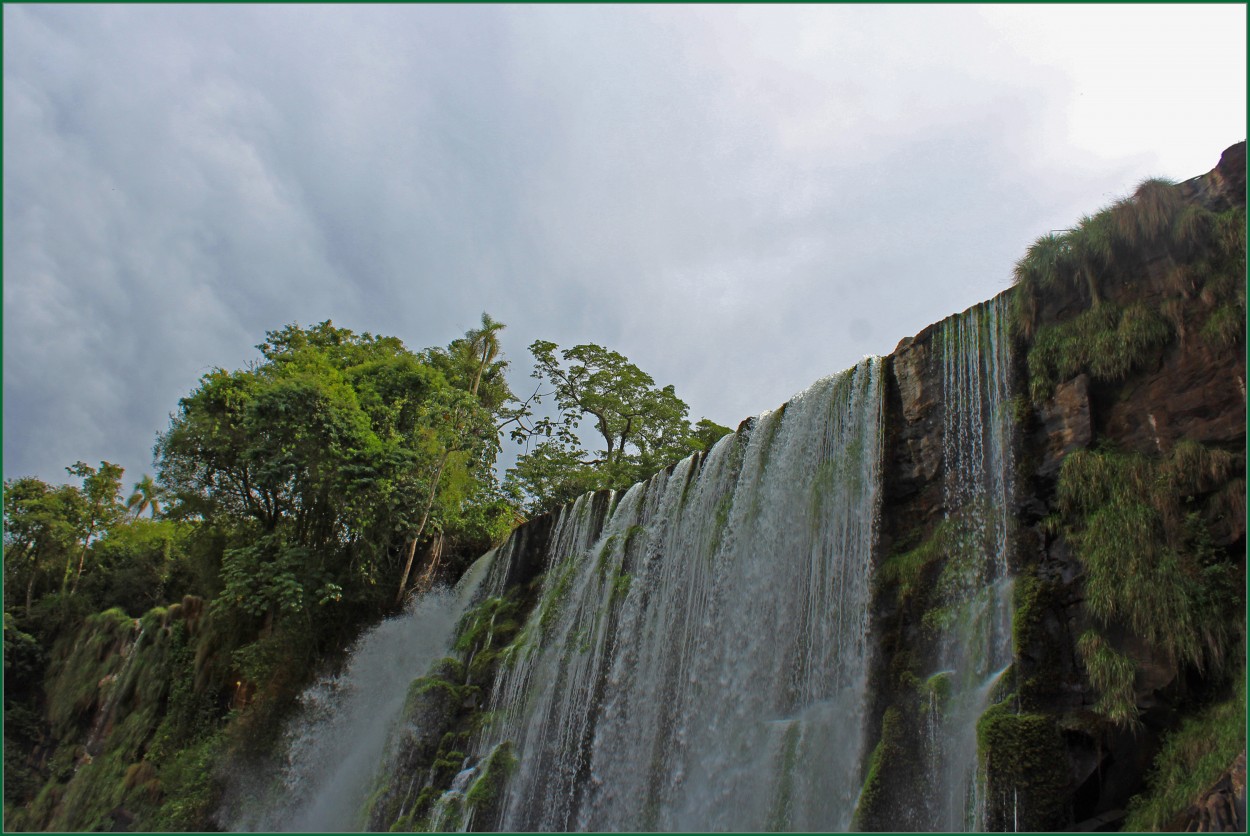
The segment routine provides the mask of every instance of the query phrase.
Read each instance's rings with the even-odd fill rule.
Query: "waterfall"
[[[946,466],[943,486],[945,514],[940,530],[947,557],[939,584],[940,605],[931,613],[938,636],[938,657],[929,681],[930,703],[927,761],[934,805],[932,825],[935,830],[972,831],[985,828],[985,800],[978,768],[976,721],[995,698],[995,686],[1012,661],[1012,577],[1008,563],[1013,465],[1011,449],[1012,420],[1009,405],[1009,346],[1006,296],[999,296],[943,323],[937,343],[942,357],[944,417],[942,439]]]
[[[233,804],[224,820],[235,828],[340,830],[363,827],[540,831],[849,830],[866,769],[873,564],[883,499],[884,362],[869,357],[850,370],[819,381],[782,407],[744,422],[737,433],[623,491],[589,494],[524,528],[473,567],[454,593],[432,593],[361,640],[345,673],[308,689],[301,718],[288,730],[288,765],[263,803]],[[1012,660],[1010,568],[1012,465],[1005,305],[1001,297],[942,323],[933,341],[941,373],[944,514],[934,542],[945,557],[925,621],[929,691],[913,756],[928,785],[915,791],[916,819],[928,830],[982,830],[987,816],[975,729]],[[410,682],[449,651],[459,621],[458,658],[424,679],[400,734],[398,720]]]
[[[703,455],[692,457],[609,499],[606,517],[590,495],[562,511],[551,538],[541,596],[492,687],[491,722],[481,733],[474,753],[479,764],[506,745],[519,759],[500,802],[498,822],[465,822],[505,830],[846,830],[859,788],[867,682],[869,580],[879,510],[882,431],[882,361],[874,357],[841,374],[820,381],[777,411],[765,413]]]
[[[477,560],[453,589],[436,589],[411,599],[404,612],[375,626],[356,641],[344,672],[318,680],[301,695],[299,713],[286,727],[283,738],[285,762],[275,781],[247,773],[235,780],[217,817],[225,829],[253,831],[330,832],[361,829],[360,813],[398,721],[409,684],[449,651],[454,628],[475,597],[495,557],[492,551]]]

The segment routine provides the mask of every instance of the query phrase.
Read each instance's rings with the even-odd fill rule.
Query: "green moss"
[[[950,671],[942,671],[931,676],[923,682],[923,692],[926,697],[926,701],[931,705],[936,705],[939,711],[944,711],[947,702],[952,692],[953,686],[952,682],[954,674]]]
[[[620,537],[615,534],[608,537],[604,542],[599,551],[596,566],[600,578],[604,577],[609,567],[610,560],[614,547]]]
[[[791,723],[787,728],[782,741],[776,772],[779,776],[766,828],[770,832],[781,832],[791,828],[792,800],[794,785],[794,771],[798,761],[797,753],[800,736],[800,728],[798,723]]]
[[[880,738],[869,759],[867,772],[854,813],[852,829],[864,830],[867,826],[883,817],[888,821],[888,812],[884,807],[889,776],[908,755],[905,746],[904,720],[901,711],[895,707],[889,707],[883,715]]]
[[[135,635],[136,622],[119,609],[114,608],[87,618],[79,632],[59,641],[54,648],[45,687],[48,698],[47,715],[56,738],[63,740],[72,738],[84,730],[79,727],[88,720],[96,707],[103,704],[116,684],[116,677],[123,670],[127,658],[122,652]]]
[[[929,569],[943,559],[951,548],[955,528],[950,520],[943,520],[923,543],[913,548],[891,554],[882,564],[878,573],[879,582],[887,588],[894,587],[896,602],[903,604],[913,599],[925,586],[924,581]]]
[[[478,776],[465,794],[465,807],[473,809],[490,806],[497,802],[509,776],[515,771],[518,761],[510,742],[505,741],[494,749],[486,759]]]
[[[1244,676],[1239,678],[1232,697],[1210,706],[1184,721],[1178,729],[1167,736],[1149,774],[1147,791],[1130,801],[1124,831],[1137,832],[1175,829],[1177,816],[1214,784],[1221,774],[1246,747],[1246,682]]]
[[[628,553],[633,546],[639,536],[645,532],[645,526],[639,525],[633,525],[626,531],[623,547],[623,552]]]
[[[1200,330],[1201,338],[1214,348],[1223,349],[1231,348],[1245,341],[1246,328],[1245,311],[1243,306],[1231,303],[1226,303],[1215,308],[1207,317]]]
[[[1012,829],[1016,815],[1022,830],[1051,829],[1057,824],[1065,804],[1068,779],[1068,765],[1066,747],[1052,717],[1040,714],[1013,714],[1008,702],[992,705],[977,722],[978,753],[987,797],[986,824],[988,830]]]
[[[575,556],[569,556],[557,567],[551,571],[556,571],[555,581],[551,585],[544,593],[538,605],[538,626],[542,635],[547,635],[555,624],[557,618],[570,590],[576,574],[577,564]]]
[[[714,559],[718,551],[728,525],[729,516],[733,506],[734,493],[730,492],[720,498],[717,502],[714,517],[714,524],[707,554],[709,561]]]
[[[632,582],[632,577],[629,573],[623,572],[619,572],[615,578],[613,584],[610,602],[614,604],[625,599],[628,593]]]
[[[455,645],[456,650],[463,652],[470,652],[478,648],[497,644],[501,639],[508,640],[520,628],[516,618],[519,603],[513,598],[508,596],[488,598],[463,616],[460,623]]]

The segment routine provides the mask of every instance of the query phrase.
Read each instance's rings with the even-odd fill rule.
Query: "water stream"
[[[1012,420],[1009,405],[1009,344],[1006,300],[1003,295],[943,322],[938,340],[943,370],[944,520],[940,531],[947,559],[939,584],[940,607],[929,614],[940,637],[933,672],[929,679],[931,705],[927,753],[932,802],[930,830],[967,831],[984,829],[985,800],[978,768],[976,721],[995,698],[997,682],[1012,662],[1012,578],[1009,563],[1013,466],[1011,447]]]

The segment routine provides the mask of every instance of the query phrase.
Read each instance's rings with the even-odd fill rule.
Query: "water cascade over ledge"
[[[979,771],[976,722],[995,697],[998,680],[1012,662],[1012,578],[1008,562],[1011,531],[1012,457],[1012,421],[1009,406],[1009,348],[1007,298],[1000,296],[941,323],[937,344],[941,356],[944,412],[942,438],[945,472],[943,482],[944,518],[937,537],[947,556],[937,590],[941,602],[927,615],[938,638],[935,665],[927,684],[930,703],[926,744],[931,803],[929,829],[941,831],[975,831],[985,829],[986,801]]]
[[[248,831],[331,832],[362,829],[361,814],[375,771],[382,765],[412,679],[448,651],[455,627],[476,596],[493,563],[494,551],[478,559],[453,589],[436,589],[410,600],[403,613],[372,628],[356,641],[344,672],[314,682],[300,697],[301,710],[284,731],[285,762],[277,778],[247,774],[234,777],[218,819],[225,829]]]
[[[408,618],[432,607],[418,659],[388,667],[385,704],[349,707],[337,680],[310,689],[304,718],[292,728],[283,799],[266,802],[263,813],[222,817],[235,828],[553,831],[851,830],[869,764],[873,585],[883,499],[886,361],[870,357],[846,372],[823,379],[779,409],[745,421],[736,434],[624,491],[589,494],[515,533],[443,603],[429,595]],[[977,720],[999,696],[998,681],[1011,663],[1011,574],[1008,567],[1012,461],[1005,303],[1001,297],[941,323],[932,340],[941,383],[941,521],[930,540],[942,556],[923,661],[928,706],[910,820],[929,830],[978,830],[989,823],[977,738]],[[364,685],[369,655],[385,659],[392,632],[385,624],[360,643],[345,678]],[[370,720],[335,719],[345,712]]]

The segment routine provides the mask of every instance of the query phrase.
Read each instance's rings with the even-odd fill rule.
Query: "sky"
[[[734,426],[812,384],[1010,286],[1012,267],[1032,241],[1128,194],[1147,176],[1185,180],[1214,168],[1223,149],[1246,137],[1246,7],[1242,5],[503,6],[487,5],[16,5],[3,6],[3,475],[62,482],[74,461],[122,463],[130,481],[155,470],[150,449],[183,398],[210,369],[245,367],[268,330],[331,319],[338,326],[400,337],[413,350],[450,343],[487,313],[508,325],[501,338],[515,392],[531,392],[530,342],[598,343],[620,352],[691,404],[691,416]]]

